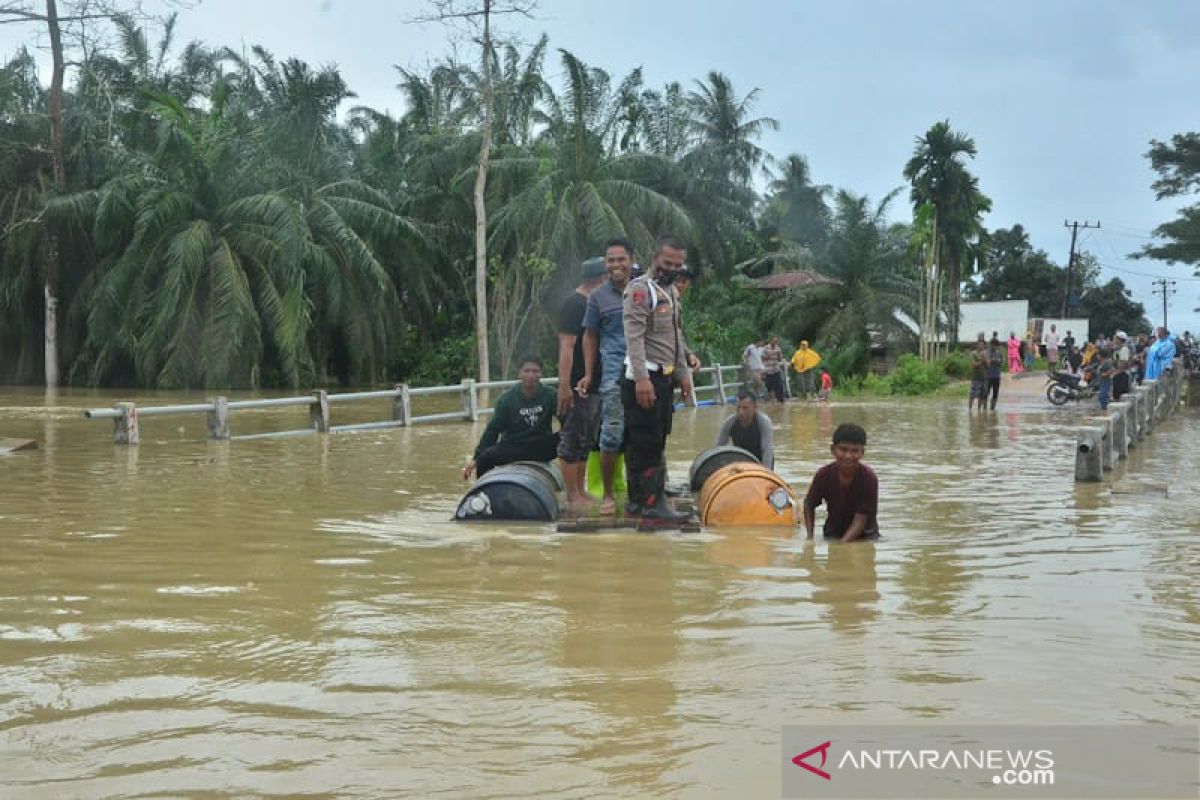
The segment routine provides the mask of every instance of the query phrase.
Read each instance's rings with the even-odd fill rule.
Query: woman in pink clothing
[[[1016,337],[1015,332],[1010,331],[1010,335],[1007,346],[1008,352],[1009,372],[1014,375],[1023,372],[1023,367],[1021,362],[1020,347],[1020,340]]]

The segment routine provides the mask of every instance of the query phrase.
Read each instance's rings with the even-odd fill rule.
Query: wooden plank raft
[[[0,438],[0,455],[4,455],[10,453],[25,450],[36,449],[37,445],[36,440],[30,439]]]
[[[609,516],[587,516],[560,520],[557,525],[557,531],[567,533],[596,533],[629,530],[646,533],[676,530],[687,533],[700,532],[700,522],[693,516],[689,516],[680,522],[675,523],[643,521],[640,517],[631,517],[619,515]]]

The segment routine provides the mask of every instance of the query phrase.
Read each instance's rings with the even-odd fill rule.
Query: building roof
[[[784,290],[796,287],[823,285],[839,285],[841,281],[817,272],[803,270],[778,273],[770,275],[757,279],[757,286],[760,290],[769,291]]]

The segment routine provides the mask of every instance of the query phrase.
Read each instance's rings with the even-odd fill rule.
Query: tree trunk
[[[487,222],[485,196],[489,164],[492,133],[492,82],[490,52],[490,12],[491,0],[484,0],[483,69],[484,116],[474,189],[475,231],[475,294],[478,373],[480,382],[489,382],[490,376],[488,330],[487,279]]]
[[[62,114],[64,71],[63,50],[57,10],[56,0],[46,0],[46,8],[53,67],[48,103],[53,171],[56,191],[63,192],[66,188],[66,179],[62,124]],[[59,383],[59,365],[57,341],[57,317],[60,252],[58,237],[51,223],[46,223],[49,231],[46,251],[45,300],[45,379],[47,388],[57,387]]]

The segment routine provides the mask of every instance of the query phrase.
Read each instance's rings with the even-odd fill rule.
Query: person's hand
[[[693,384],[691,379],[685,379],[680,381],[681,399],[686,403],[693,393]]]
[[[637,379],[635,386],[635,395],[637,404],[645,409],[649,409],[653,407],[656,399],[655,391],[652,383],[649,378]]]
[[[592,380],[592,376],[589,374],[584,374],[575,386],[575,390],[581,398],[587,398]]]
[[[687,353],[687,362],[690,369],[694,371],[700,369],[702,365],[702,363],[698,356],[694,353]]]
[[[561,418],[564,417],[573,404],[573,397],[568,378],[560,380],[558,387],[557,417]]]
[[[463,480],[469,480],[474,474],[477,466],[476,461],[473,459],[468,462],[463,471]]]

